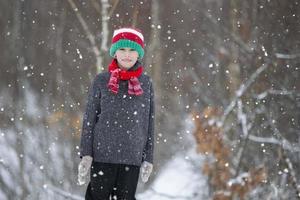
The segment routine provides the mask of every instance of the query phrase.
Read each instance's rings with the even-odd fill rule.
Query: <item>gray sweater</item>
[[[112,93],[107,86],[110,76],[110,72],[103,72],[96,76],[90,88],[85,113],[83,117],[83,121],[80,148],[80,157],[87,155],[92,156],[94,161],[99,162],[122,164],[127,164],[140,166],[143,161],[147,161],[153,164],[154,132],[154,95],[151,78],[143,73],[138,79],[144,92],[141,96],[128,95],[128,81],[120,80],[118,94]]]

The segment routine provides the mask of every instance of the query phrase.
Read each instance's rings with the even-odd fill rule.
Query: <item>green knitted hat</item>
[[[112,45],[110,49],[110,56],[114,57],[116,51],[121,48],[131,48],[138,52],[139,58],[140,59],[142,59],[144,55],[144,38],[141,32],[135,29],[131,28],[122,28],[114,31],[113,37],[112,40]]]

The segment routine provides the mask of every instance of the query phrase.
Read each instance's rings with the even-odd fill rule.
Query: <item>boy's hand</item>
[[[153,164],[146,161],[144,161],[141,166],[141,178],[144,183],[146,183],[148,180],[153,169]]]
[[[85,184],[86,180],[86,177],[91,166],[93,158],[90,156],[83,156],[83,157],[80,163],[79,162],[78,171],[78,181],[79,185],[81,185]]]

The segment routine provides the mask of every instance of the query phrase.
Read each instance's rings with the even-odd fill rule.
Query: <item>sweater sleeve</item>
[[[85,112],[83,116],[83,120],[81,136],[80,147],[80,158],[87,155],[93,157],[93,140],[94,128],[96,123],[98,119],[98,115],[99,115],[101,111],[100,104],[100,98],[101,96],[100,89],[97,85],[98,81],[97,82],[98,76],[96,76],[93,81],[92,84],[89,89]]]
[[[154,92],[152,83],[151,81],[150,88],[150,92],[151,90],[150,97],[150,105],[149,120],[149,124],[148,131],[147,140],[143,153],[143,160],[141,161],[146,161],[152,163],[153,163],[153,159],[154,141],[154,129],[155,111],[154,96]]]

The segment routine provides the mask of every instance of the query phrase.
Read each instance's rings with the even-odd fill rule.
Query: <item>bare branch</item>
[[[83,19],[82,15],[79,11],[76,5],[73,0],[67,0],[70,5],[75,13],[77,18],[79,21],[87,37],[91,44],[93,52],[94,52],[96,59],[96,67],[98,67],[102,66],[102,61],[100,53],[100,51],[97,46],[96,43],[94,35],[93,35],[89,29],[87,24],[85,20]]]
[[[290,181],[291,181],[294,188],[295,188],[296,192],[297,195],[296,195],[299,200],[300,198],[300,186],[297,182],[297,178],[296,173],[295,171],[292,163],[288,156],[286,154],[284,150],[283,149],[282,156],[283,154],[284,161],[287,165],[289,174],[290,174],[290,179],[291,177]]]
[[[240,149],[239,150],[237,155],[237,159],[238,163],[235,171],[235,175],[236,177],[239,173],[240,165],[242,159],[248,142],[249,132],[250,127],[247,126],[247,116],[243,111],[243,107],[242,100],[240,99],[238,99],[238,108],[237,117],[239,120],[241,124],[242,128],[243,136],[246,138],[243,141],[243,142]]]
[[[225,120],[229,113],[232,111],[236,104],[238,99],[242,96],[251,85],[252,84],[254,83],[257,78],[262,72],[266,70],[269,65],[265,64],[264,64],[256,70],[245,83],[241,84],[240,88],[236,91],[236,95],[229,105],[227,107],[224,112],[224,114],[220,120],[218,122],[218,126],[223,126]]]
[[[273,122],[270,115],[269,117],[267,114],[267,118],[269,122],[269,124],[273,130],[275,135],[283,141],[281,144],[283,157],[284,157],[284,160],[287,165],[289,169],[289,173],[291,176],[291,180],[292,184],[296,190],[297,192],[297,198],[300,199],[300,185],[298,185],[295,171],[294,170],[292,163],[285,152],[284,147],[284,143],[290,144],[288,145],[291,146],[289,141],[288,140],[284,138],[283,134],[281,133],[280,132]]]
[[[233,40],[234,41],[244,50],[248,53],[253,53],[253,50],[244,42],[242,40],[239,36],[230,31],[226,28],[224,26],[220,26],[220,24],[216,19],[212,17],[213,16],[206,11],[200,10],[199,10],[206,18],[207,19],[215,26],[219,28],[226,34],[230,36]]]
[[[132,19],[132,26],[135,27],[137,23],[138,16],[139,12],[138,6],[134,6],[134,9]]]
[[[109,17],[107,13],[107,11],[109,7],[109,5],[108,0],[101,0],[102,6],[102,33],[101,50],[103,51],[107,51],[108,49],[108,45],[107,47],[108,41],[108,37],[109,33],[108,24]]]
[[[101,8],[99,4],[96,0],[92,0],[92,3],[97,12],[102,18],[102,30],[101,28],[102,34],[101,33],[102,37],[100,48],[101,46],[101,52],[106,52],[108,49],[108,39],[109,33],[108,22],[110,18],[110,15],[107,11],[110,6],[109,5],[108,0],[101,0]],[[97,68],[98,72],[101,72],[101,69],[102,65],[97,65]]]
[[[110,11],[109,12],[108,17],[110,18],[117,6],[119,2],[119,0],[115,0],[113,5]]]
[[[101,15],[101,9],[99,4],[98,1],[94,0],[91,0],[93,6],[96,10],[99,15]]]

